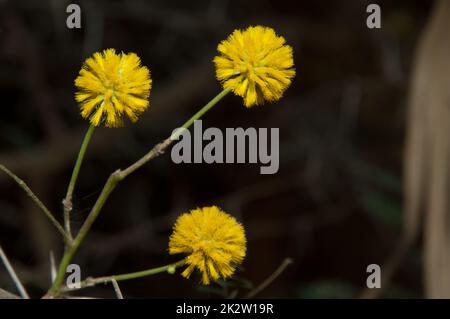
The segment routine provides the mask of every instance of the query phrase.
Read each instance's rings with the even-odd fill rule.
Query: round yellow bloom
[[[236,221],[236,219],[224,212],[216,206],[195,209],[182,215],[176,221],[169,243],[169,254],[185,253],[188,254],[186,261],[187,267],[182,274],[184,277],[188,278],[196,267],[202,274],[202,280],[203,284],[207,285],[212,281],[222,278],[230,277],[234,273],[236,266],[242,262],[246,252],[246,242],[245,233],[242,225]]]
[[[221,42],[218,46],[219,55],[214,58],[217,79],[220,81],[225,89],[230,89],[237,95],[243,97],[245,106],[249,107],[262,104],[266,101],[272,102],[280,99],[285,91],[289,86],[295,74],[293,59],[293,51],[291,47],[285,44],[285,40],[282,36],[277,36],[274,30],[270,28],[261,26],[247,28],[246,31],[236,30],[225,40]]]
[[[81,112],[82,118],[89,118],[92,125],[97,126],[102,124],[108,127],[118,127],[123,125],[123,116],[125,115],[133,122],[137,121],[139,115],[147,109],[149,105],[148,99],[152,83],[149,69],[141,64],[140,58],[134,53],[125,54],[125,53],[116,54],[115,49],[106,49],[102,53],[98,52],[86,60],[75,81],[75,85],[80,90],[75,94],[76,101],[80,103]]]

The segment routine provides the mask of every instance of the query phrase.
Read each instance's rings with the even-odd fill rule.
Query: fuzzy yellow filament
[[[183,253],[187,254],[186,263],[188,266],[181,275],[188,278],[196,267],[201,272],[203,284],[207,285],[212,281],[222,278],[228,278],[234,273],[236,266],[242,262],[246,254],[246,241],[244,229],[233,217],[224,212],[216,206],[195,209],[182,215],[178,219],[175,224],[173,233],[170,238],[169,245],[169,253],[174,254]]]
[[[118,127],[123,125],[123,118],[125,114],[132,122],[137,121],[139,115],[147,109],[149,105],[148,99],[152,83],[149,69],[141,64],[140,58],[136,54],[132,53],[127,54],[123,53],[117,54],[114,49],[107,49],[101,53],[97,52],[91,57],[86,60],[75,81],[75,84],[79,91],[75,95],[76,101],[80,103],[81,113],[82,117],[88,118],[93,126],[105,125],[107,127]]]
[[[282,96],[284,92],[289,86],[295,74],[293,59],[293,51],[291,47],[285,44],[285,40],[282,36],[277,36],[274,30],[270,28],[261,26],[247,28],[246,31],[236,30],[225,40],[218,45],[218,50],[220,55],[215,57],[214,61],[216,68],[216,77],[222,84],[225,89],[230,89],[237,95],[243,97],[245,107],[251,107],[254,105],[261,105],[266,101],[271,102],[279,100]]]

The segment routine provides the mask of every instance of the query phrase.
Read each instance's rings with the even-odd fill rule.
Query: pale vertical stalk
[[[112,279],[111,282],[113,286],[113,288],[116,294],[118,300],[119,299],[124,299],[123,295],[117,282],[115,279]]]
[[[8,271],[20,294],[24,299],[29,299],[29,296],[22,284],[13,268],[10,263],[8,259],[1,246],[0,247],[0,258],[3,262],[7,271]]]

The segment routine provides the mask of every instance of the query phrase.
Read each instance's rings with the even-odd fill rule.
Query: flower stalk
[[[172,140],[177,140],[178,138],[181,134],[184,129],[188,129],[194,122],[194,121],[198,120],[207,112],[214,106],[232,90],[228,88],[227,88],[225,89],[224,89],[196,113],[187,121],[183,124],[183,126],[172,134],[170,138]]]
[[[71,288],[65,287],[61,289],[64,292],[72,291],[86,288],[94,286],[100,284],[104,284],[115,281],[117,282],[147,277],[149,276],[166,272],[172,275],[176,270],[176,269],[182,266],[186,263],[185,259],[184,259],[174,263],[155,268],[152,268],[141,271],[123,274],[93,278],[88,278],[80,283],[80,286],[76,288]]]
[[[70,214],[72,210],[72,199],[74,190],[78,177],[79,173],[86,151],[95,128],[92,124],[90,126],[85,135],[80,148],[75,165],[73,169],[70,181],[68,187],[66,195],[63,201],[64,211],[64,221],[65,231],[72,241],[72,236],[70,218]]]

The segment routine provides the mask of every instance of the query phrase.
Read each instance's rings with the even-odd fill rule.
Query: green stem
[[[175,139],[179,137],[179,134],[175,133],[170,137],[156,145],[146,154],[141,158],[130,166],[123,170],[118,169],[110,175],[103,188],[97,200],[77,235],[65,252],[59,267],[57,275],[53,284],[49,291],[49,295],[54,296],[58,295],[65,277],[66,268],[70,263],[82,241],[83,241],[100,212],[109,196],[119,182],[151,160],[164,153],[166,149],[170,146]],[[181,127],[184,129],[188,129],[194,122],[194,121],[199,119],[225,96],[231,91],[228,89],[224,89],[193,116]]]
[[[171,136],[170,139],[175,140],[180,136],[183,130],[184,129],[188,129],[194,122],[195,121],[199,119],[214,106],[224,97],[232,90],[229,89],[225,89],[222,91],[215,97],[202,108],[187,121],[184,124],[184,125]]]
[[[80,229],[77,235],[70,245],[67,248],[64,254],[59,267],[57,275],[49,292],[51,296],[52,295],[57,295],[65,277],[66,270],[77,250],[80,245],[86,236],[91,227],[98,215],[101,209],[112,191],[115,187],[119,180],[120,176],[120,171],[116,171],[109,177],[101,193],[87,218]]]
[[[24,181],[17,176],[4,166],[0,163],[0,169],[14,180],[26,193],[36,204],[43,212],[50,221],[56,228],[63,237],[65,242],[70,242],[70,238],[69,238],[61,224],[57,221],[53,215],[49,210],[42,202],[32,191]]]
[[[114,275],[110,277],[113,279],[117,281],[121,281],[135,279],[149,276],[157,274],[164,272],[168,272],[173,273],[176,269],[177,268],[182,266],[186,263],[184,259],[176,263],[160,267],[145,270],[136,272],[118,275]]]
[[[120,173],[122,179],[123,179],[145,164],[152,159],[164,153],[165,149],[172,144],[173,141],[177,140],[180,135],[181,135],[183,130],[188,129],[194,122],[194,121],[199,119],[214,106],[224,97],[231,91],[228,89],[224,89],[197,112],[177,130],[168,138],[154,147],[145,155],[140,159],[125,169]]]
[[[72,208],[72,199],[74,190],[83,160],[85,154],[89,143],[95,128],[92,124],[90,126],[85,135],[80,148],[75,165],[73,169],[71,178],[68,187],[67,191],[66,196],[63,201],[64,209],[64,222],[66,233],[72,238],[71,226],[70,221],[70,215]]]
[[[80,286],[77,288],[73,288],[63,287],[61,291],[72,291],[90,287],[100,284],[105,284],[109,282],[116,281],[116,282],[141,278],[157,274],[166,272],[172,274],[176,271],[176,269],[182,266],[186,263],[185,259],[184,259],[174,263],[163,266],[149,269],[142,271],[135,272],[117,275],[108,276],[93,278],[88,278],[80,283]]]

